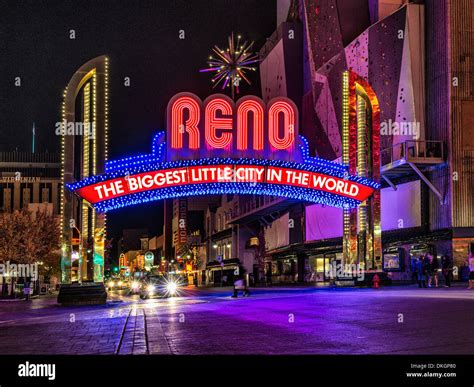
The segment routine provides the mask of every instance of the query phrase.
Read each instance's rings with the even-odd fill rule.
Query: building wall
[[[289,225],[290,217],[288,212],[270,224],[269,226],[265,227],[264,232],[267,250],[275,249],[290,244],[290,230]]]
[[[59,215],[60,193],[60,170],[59,155],[54,153],[9,152],[0,152],[0,208],[4,211],[20,210],[26,208],[31,204],[52,203],[53,214]]]
[[[224,259],[230,259],[238,256],[238,251],[236,250],[232,231],[232,226],[228,223],[235,213],[236,205],[238,201],[238,197],[234,195],[222,195],[220,198],[220,205],[215,205],[213,201],[209,201],[205,217],[206,227],[206,249],[205,260],[207,263],[215,261],[219,255]]]
[[[444,168],[431,172],[429,177],[435,186],[440,188],[446,197],[444,203],[440,203],[436,196],[430,193],[430,226],[432,230],[450,228],[454,237],[446,253],[452,254],[456,266],[461,267],[466,259],[470,243],[474,241],[474,166],[474,123],[472,118],[474,114],[474,63],[472,59],[474,54],[474,4],[468,0],[455,0],[451,1],[425,1],[427,29],[431,32],[426,36],[427,56],[427,118],[430,128],[429,137],[445,141],[448,153],[447,164]],[[462,237],[455,236],[462,233]]]
[[[396,191],[389,187],[381,189],[381,213],[382,231],[387,231],[420,227],[422,226],[422,192],[421,183],[418,179],[414,181],[405,183],[398,185]],[[342,213],[342,209],[319,205],[310,205],[305,207],[306,231],[306,241],[314,241],[342,237],[343,230]]]
[[[277,26],[281,23],[286,21],[291,2],[291,0],[277,0]]]
[[[260,51],[261,62],[260,65],[260,74],[262,94],[262,99],[267,103],[273,98],[280,96],[284,96],[289,98],[294,101],[300,111],[301,109],[301,100],[303,84],[303,60],[302,27],[300,23],[292,22],[283,22],[278,27],[274,34],[269,38],[264,46]]]
[[[450,107],[450,89],[451,79],[449,65],[448,7],[446,1],[430,1],[425,4],[426,27],[427,33],[425,38],[426,46],[426,116],[428,128],[427,139],[445,141],[448,153],[452,150],[451,138]],[[434,194],[430,193],[430,229],[435,230],[452,227],[452,206],[451,202],[452,190],[451,167],[446,167],[429,174],[430,181],[437,187],[441,188],[445,194],[447,199],[445,204],[441,204]],[[450,164],[451,159],[447,159]]]
[[[408,235],[411,231],[420,235],[434,247],[438,255],[453,254],[455,266],[462,266],[473,238],[462,236],[452,238],[453,228],[464,229],[474,228],[474,109],[474,72],[472,59],[474,52],[474,4],[469,0],[437,1],[425,1],[425,5],[415,4],[402,0],[371,0],[358,2],[306,0],[300,6],[302,26],[304,94],[298,102],[302,118],[301,133],[308,138],[311,153],[330,160],[340,157],[342,153],[341,137],[342,71],[351,68],[367,79],[379,98],[382,122],[411,122],[419,125],[420,131],[417,138],[413,135],[382,135],[381,148],[389,148],[398,143],[409,140],[429,140],[442,141],[446,144],[447,162],[426,173],[429,179],[446,197],[441,202],[416,175],[408,179],[396,181],[397,190],[387,187],[382,190],[382,230],[391,234],[401,232],[396,242],[406,250],[405,266],[409,268],[410,246],[420,242]],[[342,210],[312,204],[304,208],[304,217],[293,216],[289,205],[288,210],[264,229],[268,250],[291,249],[292,244],[301,242],[288,227],[288,219],[305,220],[303,229],[299,229],[299,237],[309,242],[340,238],[342,234]],[[289,96],[289,80],[288,59],[292,50],[285,40],[287,29],[280,27],[263,49],[264,59],[260,66],[263,98],[268,100],[276,96]],[[255,236],[256,228],[239,226],[232,234],[239,259],[250,269],[253,262],[254,251],[246,246],[248,239]],[[365,16],[352,21],[351,29],[346,28],[351,8],[359,5],[359,12]],[[408,268],[405,272],[391,274],[394,279],[411,280]],[[454,77],[460,82],[456,87],[452,85]],[[430,239],[429,231],[438,233]],[[452,178],[456,171],[458,180]]]
[[[406,228],[420,227],[422,223],[421,194],[421,182],[418,180],[412,182],[401,184],[397,186],[396,192],[390,187],[381,190],[381,213],[382,231]]]
[[[378,20],[382,19],[386,17],[397,10],[400,6],[408,2],[407,0],[372,0],[371,3],[376,3],[378,14]]]
[[[448,33],[450,37],[450,62],[452,82],[451,89],[452,155],[452,171],[458,173],[458,180],[453,180],[453,227],[474,227],[474,128],[472,127],[474,110],[474,3],[470,0],[453,0],[448,2],[449,6],[450,26]],[[470,235],[474,237],[474,232]]]
[[[338,208],[319,205],[310,205],[305,208],[306,214],[306,241],[312,241],[329,239],[333,238],[342,237],[343,231],[343,213],[342,209]]]
[[[315,149],[315,154],[325,158],[336,159],[342,155],[342,76],[344,71],[350,68],[367,79],[377,95],[379,101],[381,122],[419,122],[423,133],[424,123],[423,30],[423,7],[416,4],[405,5],[371,26],[368,17],[358,22],[358,35],[351,34],[352,38],[345,44],[347,33],[341,26],[348,15],[344,13],[345,7],[337,1],[317,2],[306,0],[304,4],[303,18],[305,23],[305,69],[308,68],[311,75],[311,89],[305,85],[304,90],[309,90],[303,100],[303,112],[311,119],[302,118],[303,125],[314,125],[313,139],[305,132],[310,142],[311,150]],[[381,136],[381,148],[385,149],[402,140],[390,134]],[[309,98],[313,99],[313,114],[309,103]]]
[[[250,238],[255,237],[255,234],[251,228],[243,226],[239,226],[236,231],[234,235],[235,247],[238,252],[238,257],[242,265],[247,273],[252,273],[255,262],[255,248],[251,247],[247,245]]]

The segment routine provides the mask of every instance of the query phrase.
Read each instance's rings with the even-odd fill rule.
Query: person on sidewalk
[[[469,273],[468,285],[468,289],[474,289],[474,255],[473,253],[469,253],[468,259]]]
[[[427,287],[426,284],[430,284],[431,282],[431,278],[430,274],[431,268],[431,261],[429,253],[425,254],[423,261],[423,273],[425,277],[425,280],[426,282],[424,287]]]
[[[452,267],[452,261],[449,255],[447,254],[446,254],[442,256],[441,262],[442,272],[445,279],[445,287],[451,287],[451,283]]]
[[[438,275],[439,265],[437,257],[436,257],[432,255],[428,255],[430,262],[430,274],[428,282],[428,287],[432,287],[432,281],[434,278],[435,286],[437,289],[439,285],[438,279]]]
[[[418,271],[418,261],[419,261],[418,257],[414,256],[411,261],[412,280],[412,283],[416,283],[415,282],[419,284]]]
[[[426,288],[426,267],[425,262],[424,262],[426,258],[424,256],[420,256],[420,257],[417,263],[418,281],[419,288]]]

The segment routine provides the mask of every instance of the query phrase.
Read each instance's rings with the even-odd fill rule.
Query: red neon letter
[[[171,148],[176,148],[181,149],[183,146],[183,134],[185,130],[189,135],[189,149],[199,149],[200,145],[200,133],[198,127],[200,116],[200,108],[198,102],[192,98],[187,96],[176,98],[171,108]],[[183,117],[184,109],[187,109],[189,113],[189,117],[184,124],[183,122]]]
[[[293,145],[295,138],[295,126],[296,116],[293,106],[287,102],[283,101],[276,101],[269,107],[268,114],[269,141],[272,147],[278,150],[284,150],[289,149]],[[284,130],[283,137],[279,137],[279,115],[283,113],[283,128]]]
[[[246,150],[248,147],[248,116],[249,112],[253,112],[253,150],[263,150],[264,132],[263,127],[264,112],[264,108],[258,101],[252,100],[246,100],[239,105],[237,111],[237,149],[242,150]]]
[[[216,98],[207,103],[205,110],[205,137],[208,144],[214,148],[226,148],[232,143],[232,133],[228,132],[223,132],[219,137],[215,134],[217,129],[232,129],[233,127],[232,117],[228,118],[217,118],[216,113],[219,109],[223,115],[232,115],[232,106],[227,100],[220,98]]]

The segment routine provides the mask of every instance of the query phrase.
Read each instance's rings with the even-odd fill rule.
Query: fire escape
[[[393,182],[399,179],[415,174],[424,182],[437,197],[442,205],[445,201],[445,193],[440,192],[440,189],[434,186],[426,175],[431,171],[437,169],[446,163],[445,158],[445,145],[443,141],[421,140],[409,140],[394,145],[381,151],[381,178],[392,188],[397,191],[397,187]]]

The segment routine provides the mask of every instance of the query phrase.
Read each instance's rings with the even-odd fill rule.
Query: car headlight
[[[115,285],[114,281],[111,281],[108,283],[109,287],[114,287]]]
[[[122,281],[118,281],[117,286],[120,287],[124,284],[123,283]]]
[[[154,285],[151,285],[151,284],[147,286],[147,290],[149,293],[153,293],[155,289]]]
[[[131,285],[132,290],[138,290],[140,285],[138,281],[133,281]]]
[[[166,284],[166,290],[169,294],[174,295],[177,291],[177,284],[173,281],[171,281]]]

